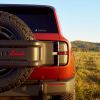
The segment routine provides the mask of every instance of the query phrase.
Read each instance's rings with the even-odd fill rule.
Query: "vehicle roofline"
[[[30,4],[0,4],[0,7],[22,7],[35,8],[47,8],[52,10],[56,10],[55,9],[53,6],[49,5],[42,5]]]

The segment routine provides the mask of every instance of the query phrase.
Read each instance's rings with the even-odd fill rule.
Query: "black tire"
[[[13,39],[20,40],[33,40],[34,38],[31,30],[30,29],[21,19],[14,15],[7,12],[0,11],[0,40],[8,39],[12,40],[11,39],[15,40]],[[4,70],[9,70],[9,71],[1,75],[0,73],[0,93],[6,91],[10,90],[11,89],[19,86],[24,83],[27,78],[28,78],[31,73],[33,69],[34,68],[10,68],[10,69],[8,68]],[[2,68],[3,70],[3,67]]]

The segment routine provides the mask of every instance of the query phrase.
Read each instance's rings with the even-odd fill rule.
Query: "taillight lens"
[[[59,65],[66,65],[68,61],[68,46],[66,42],[59,42],[58,57],[59,62],[58,60]]]
[[[54,61],[56,65],[60,66],[65,65],[68,63],[68,44],[65,42],[55,42],[54,49],[55,47],[54,52],[54,57],[55,61]]]

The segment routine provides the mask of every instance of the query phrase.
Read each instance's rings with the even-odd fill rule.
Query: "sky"
[[[0,0],[0,4],[6,4],[4,3],[9,4],[31,4],[46,5],[50,5],[54,7],[55,7],[57,14],[61,29],[62,34],[66,37],[64,38],[66,38],[71,41],[78,40],[88,41],[93,42],[100,42],[100,0]]]

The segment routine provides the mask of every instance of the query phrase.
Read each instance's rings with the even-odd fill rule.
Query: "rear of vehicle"
[[[32,71],[25,82],[18,88],[11,90],[8,91],[4,93],[1,93],[0,95],[14,96],[30,96],[39,95],[39,93],[43,93],[43,96],[44,100],[49,100],[47,99],[56,100],[54,99],[61,100],[74,100],[75,98],[75,87],[74,83],[75,69],[72,53],[71,46],[70,42],[62,36],[58,22],[56,13],[54,8],[53,8],[49,6],[37,6],[19,5],[1,5],[0,8],[1,12],[2,11],[8,12],[15,15],[25,22],[32,31],[33,35],[35,38],[35,40],[38,40],[43,46],[43,48],[41,50],[41,57],[36,57],[38,58],[36,60],[40,59],[42,63],[41,65],[37,67],[34,67],[30,70]],[[39,49],[35,49],[36,51]],[[29,54],[30,56],[30,51]]]

